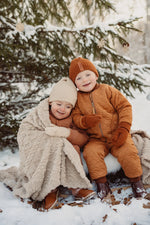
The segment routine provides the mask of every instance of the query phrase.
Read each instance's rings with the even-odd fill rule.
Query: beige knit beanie
[[[90,70],[94,72],[98,78],[99,75],[98,72],[95,66],[92,62],[87,59],[80,57],[77,58],[73,59],[71,62],[69,70],[69,76],[72,81],[75,82],[75,79],[78,74],[79,73],[86,70]]]
[[[49,102],[58,101],[65,101],[73,105],[73,107],[75,106],[77,99],[77,91],[75,86],[71,80],[70,78],[66,77],[63,78],[55,84],[51,91],[49,98]]]

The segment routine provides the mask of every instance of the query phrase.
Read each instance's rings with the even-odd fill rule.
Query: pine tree
[[[7,146],[12,148],[17,146],[16,137],[20,121],[25,117],[26,113],[42,99],[47,96],[43,93],[51,84],[57,81],[63,76],[68,76],[69,63],[74,58],[80,56],[90,59],[95,64],[100,75],[100,82],[112,85],[121,90],[128,96],[132,96],[132,89],[137,89],[142,92],[145,85],[141,75],[144,70],[149,70],[150,68],[144,67],[139,71],[134,62],[129,59],[119,55],[115,50],[114,45],[117,40],[123,46],[130,46],[124,37],[132,30],[136,30],[133,23],[139,18],[130,19],[127,21],[118,21],[115,23],[104,25],[101,20],[105,14],[115,10],[112,4],[107,0],[86,0],[74,1],[68,0],[64,1],[58,0],[6,0],[0,2],[0,83],[1,89],[0,93],[1,99],[0,103],[1,113],[0,115],[1,121],[0,129],[1,149]],[[76,22],[81,20],[85,22],[86,25],[79,27]],[[95,22],[97,17],[99,21]]]

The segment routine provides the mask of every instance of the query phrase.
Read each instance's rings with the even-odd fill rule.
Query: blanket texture
[[[40,102],[38,106],[34,108],[22,122],[19,129],[17,139],[19,147],[20,160],[20,164],[19,168],[14,167],[8,168],[10,169],[0,171],[0,181],[1,181],[12,188],[15,195],[24,198],[30,198],[40,201],[44,199],[46,195],[60,185],[70,188],[93,188],[86,176],[78,154],[69,141],[65,138],[55,137],[51,137],[45,133],[45,128],[48,127],[55,126],[51,122],[49,118],[49,109],[48,98]]]
[[[131,131],[131,135],[135,145],[138,150],[141,161],[141,163],[143,171],[142,180],[143,184],[150,184],[150,136],[148,136],[146,132],[139,130],[137,131]]]

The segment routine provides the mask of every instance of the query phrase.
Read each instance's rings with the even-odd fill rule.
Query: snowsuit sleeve
[[[81,121],[83,116],[79,108],[78,103],[76,103],[76,105],[72,112],[72,114],[73,120],[76,126],[81,129],[85,129],[85,127],[83,126]]]
[[[50,121],[57,126],[69,128],[67,129],[70,129],[70,134],[68,138],[67,136],[67,140],[73,145],[76,145],[80,147],[80,148],[84,146],[87,142],[89,137],[88,136],[85,132],[76,127],[74,123],[73,122],[71,114],[68,118],[67,118],[60,120],[56,119],[51,113],[50,116]]]
[[[77,145],[81,148],[82,147],[87,143],[88,139],[88,135],[84,132],[74,128],[75,129],[70,129],[70,134],[68,138],[67,139],[71,144],[76,145]]]
[[[119,125],[122,122],[126,122],[130,124],[131,126],[132,122],[132,107],[128,100],[124,97],[122,93],[118,90],[117,89],[110,86],[108,86],[108,92],[110,100],[110,101],[112,105],[116,111],[119,117],[118,120]]]

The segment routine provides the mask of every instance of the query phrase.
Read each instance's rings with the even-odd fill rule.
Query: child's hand
[[[101,116],[100,115],[92,114],[93,115],[89,115],[83,116],[82,121],[82,123],[85,129],[86,129],[90,128],[94,126],[100,122]]]
[[[122,122],[115,131],[112,137],[112,144],[117,147],[118,147],[122,146],[125,142],[128,136],[128,135],[130,128],[131,125],[126,122]]]
[[[57,137],[62,137],[66,138],[69,137],[70,133],[70,129],[68,128],[55,126],[53,127],[46,127],[45,129],[45,133],[50,136]]]

